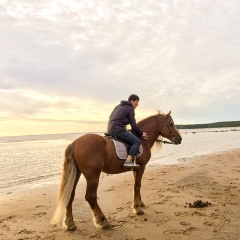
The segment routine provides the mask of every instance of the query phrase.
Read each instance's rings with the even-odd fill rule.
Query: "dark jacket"
[[[126,129],[126,125],[130,124],[132,128],[137,134],[137,135],[142,136],[143,133],[136,124],[134,108],[132,106],[131,102],[127,101],[121,101],[121,103],[115,107],[110,116],[109,119],[107,132],[109,133],[120,132],[118,131],[123,131]]]

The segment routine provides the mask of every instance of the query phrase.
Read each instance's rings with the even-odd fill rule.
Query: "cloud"
[[[240,73],[239,67],[240,55],[239,2],[233,0],[226,2],[214,1],[194,1],[190,2],[174,1],[120,1],[116,2],[104,1],[82,1],[34,2],[26,0],[19,3],[15,1],[8,2],[0,1],[0,35],[1,41],[0,50],[3,57],[0,60],[0,83],[2,108],[1,112],[7,117],[13,116],[26,118],[57,119],[49,112],[54,112],[61,121],[65,112],[74,117],[74,111],[82,111],[83,120],[80,115],[76,115],[80,122],[93,117],[88,115],[89,110],[97,112],[101,122],[105,121],[113,106],[133,93],[139,94],[141,100],[139,110],[147,114],[156,109],[160,109],[167,113],[170,109],[181,123],[229,120],[239,120],[240,100],[238,96],[240,85],[239,81]],[[43,98],[39,100],[25,93],[30,90],[33,94],[42,94]],[[79,103],[84,102],[88,103],[86,108],[76,104],[76,98]]]
[[[14,120],[18,119],[25,120],[53,122],[65,122],[82,123],[97,124],[105,122],[106,123],[105,115],[102,115],[103,112],[109,111],[110,108],[109,105],[103,106],[99,103],[94,103],[94,102],[72,97],[70,98],[55,96],[34,92],[30,90],[25,90],[21,91],[15,90],[7,90],[3,91],[0,91],[0,98],[2,99],[1,110],[2,114],[0,120]]]

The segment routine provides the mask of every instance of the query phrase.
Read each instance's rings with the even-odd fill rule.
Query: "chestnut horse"
[[[112,174],[117,174],[133,170],[123,167],[123,160],[118,159],[112,140],[96,134],[89,133],[80,137],[68,146],[65,152],[65,160],[63,165],[62,176],[58,199],[57,207],[52,220],[51,224],[63,223],[67,230],[74,230],[76,227],[73,220],[72,209],[72,204],[75,194],[75,189],[81,174],[85,176],[87,183],[85,199],[87,200],[93,212],[95,227],[105,229],[112,227],[101,210],[97,201],[97,189],[101,172]],[[150,150],[160,135],[163,137],[168,138],[173,144],[180,144],[182,139],[180,133],[176,128],[169,112],[168,114],[159,113],[149,117],[137,123],[138,127],[143,131],[148,133],[149,138],[145,139],[141,138],[141,142],[143,147],[143,154],[136,160],[140,167],[133,171],[135,181],[134,186],[133,210],[135,214],[139,215],[144,213],[141,208],[144,204],[141,199],[140,191],[141,185],[141,180],[146,166],[151,156],[151,152]]]

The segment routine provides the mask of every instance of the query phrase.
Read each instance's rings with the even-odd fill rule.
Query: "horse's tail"
[[[66,148],[65,153],[65,158],[63,166],[61,181],[58,197],[58,199],[57,206],[52,219],[51,224],[56,224],[63,223],[64,220],[66,215],[66,208],[69,202],[71,197],[72,191],[74,187],[77,171],[77,166],[73,157],[74,145],[74,143],[72,143]]]

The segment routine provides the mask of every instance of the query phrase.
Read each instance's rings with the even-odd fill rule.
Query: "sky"
[[[139,106],[135,111],[137,121],[156,113],[157,109],[165,113],[172,112],[172,116],[176,124],[190,124],[240,120],[240,1],[236,0],[193,0],[189,1],[171,0],[137,0],[133,1],[89,0],[76,1],[72,0],[20,0],[0,0],[0,136],[89,132],[105,131],[109,116],[113,108],[122,100],[126,100],[130,94],[137,94],[140,98]]]

